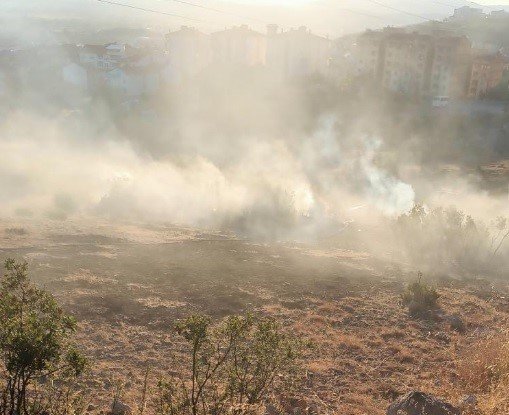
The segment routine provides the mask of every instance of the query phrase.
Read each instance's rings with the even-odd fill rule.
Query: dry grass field
[[[477,278],[468,280],[440,275],[425,276],[427,281],[436,286],[440,294],[439,309],[432,318],[422,319],[411,318],[399,299],[407,284],[415,279],[417,270],[373,258],[368,253],[291,244],[258,245],[225,234],[166,226],[157,227],[129,224],[114,226],[71,222],[48,224],[0,221],[0,260],[10,257],[27,259],[34,282],[49,290],[80,321],[79,341],[93,363],[85,382],[92,397],[91,412],[106,411],[118,384],[123,384],[126,402],[135,405],[141,393],[145,370],[150,368],[149,384],[154,386],[159,376],[177,371],[183,358],[183,345],[172,332],[175,321],[192,313],[206,313],[216,318],[248,311],[278,318],[286,329],[312,344],[306,355],[299,385],[292,396],[281,397],[303,413],[362,415],[381,415],[396,397],[415,389],[435,394],[455,403],[464,395],[475,392],[487,415],[503,414],[499,404],[492,405],[501,392],[491,386],[490,373],[481,374],[487,363],[480,360],[509,326],[509,291],[506,283]],[[465,324],[465,332],[457,332],[451,325],[451,316],[460,316]]]

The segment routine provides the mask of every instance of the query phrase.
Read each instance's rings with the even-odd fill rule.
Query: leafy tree
[[[3,371],[3,384],[0,397],[0,414],[5,415],[39,414],[46,410],[45,406],[50,400],[44,398],[36,387],[56,376],[67,377],[75,377],[81,374],[85,367],[86,360],[70,342],[70,336],[76,331],[76,320],[65,314],[51,295],[43,290],[36,288],[29,280],[26,263],[19,263],[10,258],[5,263],[5,274],[0,284],[0,359]]]

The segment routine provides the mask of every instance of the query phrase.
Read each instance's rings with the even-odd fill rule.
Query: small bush
[[[285,334],[275,321],[268,319],[258,319],[252,316],[232,316],[215,325],[207,316],[194,315],[177,324],[177,332],[188,343],[189,366],[183,368],[181,376],[173,377],[159,382],[156,413],[160,415],[200,415],[253,414],[258,412],[274,388],[278,386],[287,389],[289,385],[290,375],[295,366],[302,345],[291,336]]]
[[[411,315],[425,314],[437,308],[438,306],[438,300],[440,296],[435,288],[429,286],[422,282],[422,273],[419,272],[417,281],[409,285],[401,296],[403,305],[407,306]]]

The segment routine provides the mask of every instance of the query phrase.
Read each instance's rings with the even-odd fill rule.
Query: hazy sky
[[[0,0],[0,19],[10,23],[12,15],[23,18],[64,18],[84,22],[98,26],[104,25],[150,27],[160,30],[176,29],[183,25],[192,25],[208,32],[222,29],[227,26],[239,24],[248,24],[256,30],[264,31],[267,23],[276,23],[285,28],[307,25],[314,33],[334,37],[370,28],[376,29],[389,25],[397,26],[421,22],[426,19],[439,20],[451,15],[455,7],[467,4],[476,5],[465,0],[424,0],[249,0],[184,0],[203,6],[217,9],[226,13],[220,13],[197,7],[174,0],[108,0],[134,6],[182,16],[190,19],[169,16],[127,8],[94,0]],[[509,0],[479,0],[479,3],[509,5]]]
[[[321,1],[319,0],[232,0],[232,2],[247,3],[255,3],[278,4],[290,4],[299,3],[303,4],[316,3]],[[498,0],[494,1],[488,0],[479,0],[475,2],[477,3],[486,5],[499,4],[505,4],[509,5],[509,0]],[[339,0],[337,2],[338,4],[343,3],[343,1]],[[390,0],[389,2],[385,2],[390,5]]]

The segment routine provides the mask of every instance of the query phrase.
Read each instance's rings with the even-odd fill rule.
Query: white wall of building
[[[82,66],[76,63],[72,62],[63,67],[62,72],[64,82],[79,88],[86,89],[88,86],[88,79],[87,70]]]
[[[273,29],[271,34],[270,31],[267,42],[267,65],[272,70],[280,77],[284,79],[304,77],[317,74],[322,75],[329,75],[329,65],[332,53],[332,44],[328,39],[311,34],[305,27],[282,33],[274,33],[273,26],[269,26],[269,30]]]
[[[132,71],[128,69],[116,68],[106,73],[106,83],[108,87],[130,97],[140,97],[144,95],[148,95],[154,93],[159,87],[159,83],[160,79],[159,74],[154,72],[150,73],[145,73],[138,71]]]

